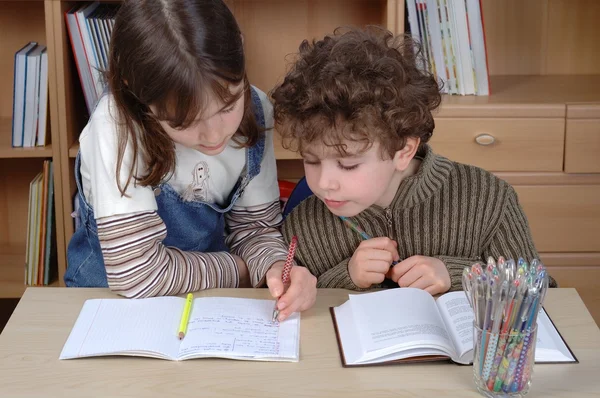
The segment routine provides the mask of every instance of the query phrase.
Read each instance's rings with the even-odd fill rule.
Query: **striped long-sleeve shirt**
[[[97,220],[98,234],[106,268],[108,283],[112,290],[126,297],[143,297],[169,295],[218,287],[237,287],[239,280],[238,268],[232,254],[225,252],[208,253],[186,252],[173,247],[167,247],[162,242],[166,237],[166,226],[155,210],[107,217]],[[270,266],[277,261],[285,260],[287,251],[279,230],[282,219],[278,200],[261,206],[245,207],[235,207],[225,215],[228,235],[226,241],[232,252],[242,258],[247,264],[253,286],[261,285]]]
[[[387,209],[372,206],[351,219],[373,238],[385,236],[397,241],[400,258],[404,259],[416,255],[439,258],[446,265],[451,279],[451,290],[461,290],[462,269],[478,261],[485,261],[488,256],[530,260],[538,257],[530,231],[527,219],[519,204],[516,192],[509,184],[490,173],[477,167],[456,163],[433,153],[429,146],[424,146],[417,156],[423,159],[418,172],[401,183],[393,201]],[[297,246],[296,257],[299,264],[307,267],[317,278],[317,287],[337,287],[359,290],[350,277],[347,264],[360,243],[360,236],[327,209],[324,203],[312,195],[296,207],[286,219],[283,228],[284,237],[289,241],[296,234],[302,245]],[[551,286],[556,286],[555,282],[551,277]]]

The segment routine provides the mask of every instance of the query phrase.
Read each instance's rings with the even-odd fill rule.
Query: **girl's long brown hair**
[[[111,40],[107,78],[117,111],[118,151],[116,169],[117,182],[120,192],[124,195],[132,179],[143,186],[156,186],[174,171],[176,160],[174,143],[161,126],[158,120],[166,120],[172,128],[188,128],[206,106],[207,95],[212,94],[226,105],[234,103],[241,94],[245,96],[244,117],[233,139],[239,146],[248,147],[254,145],[262,132],[256,122],[252,108],[250,86],[246,75],[244,54],[241,33],[234,17],[222,0],[125,0],[117,13]],[[126,183],[122,185],[120,175],[124,154],[128,144],[133,152],[133,160],[142,155],[146,168],[139,176],[135,159],[129,168]],[[230,87],[243,83],[244,90],[239,94],[230,92]],[[149,105],[156,107],[155,114],[150,111]]]

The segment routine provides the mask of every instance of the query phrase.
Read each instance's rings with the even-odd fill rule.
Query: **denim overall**
[[[255,146],[246,149],[246,163],[242,173],[223,208],[215,204],[198,201],[185,201],[167,182],[153,188],[158,208],[158,214],[166,225],[167,236],[163,243],[167,246],[176,247],[184,251],[212,252],[229,251],[225,243],[225,227],[224,214],[232,208],[237,200],[243,193],[248,183],[259,173],[265,145],[264,135]],[[84,197],[82,186],[80,168],[80,155],[78,154],[75,163],[75,175],[78,191],[80,225],[70,240],[67,252],[68,266],[64,279],[67,287],[108,287],[103,257],[97,233],[97,227],[93,210]],[[257,123],[264,128],[265,120],[261,101],[254,89],[251,89],[253,108]]]

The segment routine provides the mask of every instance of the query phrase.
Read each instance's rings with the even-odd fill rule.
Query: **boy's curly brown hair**
[[[335,148],[341,156],[347,155],[344,140],[362,143],[364,151],[377,141],[382,149],[381,157],[391,157],[404,146],[408,137],[419,137],[422,144],[428,141],[434,129],[433,111],[441,102],[440,87],[431,73],[420,69],[417,65],[421,58],[419,46],[408,37],[396,37],[384,28],[369,26],[364,29],[350,28],[339,28],[322,40],[302,41],[296,60],[282,83],[273,90],[275,126],[283,138],[283,147],[302,153],[309,144],[320,143]]]

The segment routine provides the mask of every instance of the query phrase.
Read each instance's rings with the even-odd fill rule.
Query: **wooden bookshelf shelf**
[[[562,118],[566,116],[565,104],[600,102],[600,75],[532,75],[528,76],[516,75],[490,76],[492,94],[488,96],[467,96],[445,95],[440,112],[435,116],[444,117],[556,117]]]
[[[43,147],[23,148],[13,148],[11,143],[12,141],[12,126],[11,119],[3,118],[0,121],[0,158],[44,158],[53,156],[53,152],[52,145],[47,145]]]

